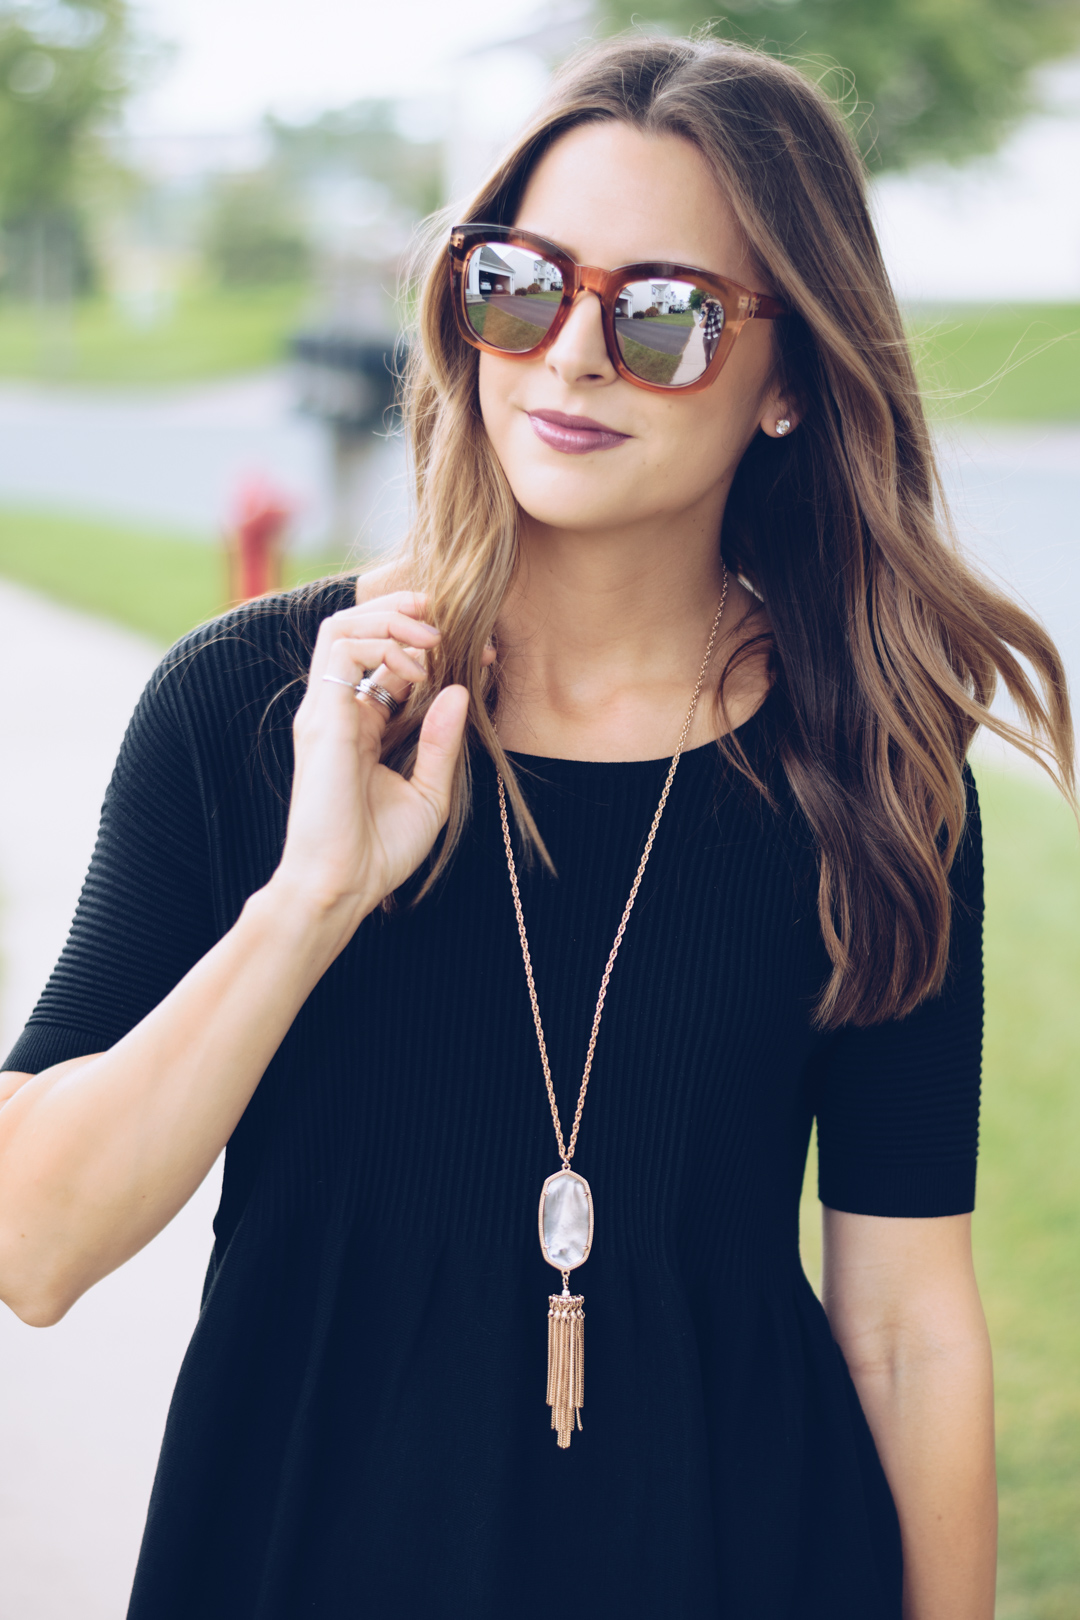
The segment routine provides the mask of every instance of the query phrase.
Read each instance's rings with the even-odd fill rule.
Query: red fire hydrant
[[[280,588],[282,583],[282,565],[287,527],[294,514],[293,502],[281,491],[276,489],[264,478],[247,479],[238,489],[233,518],[226,540],[230,580],[230,597],[234,603],[246,601]]]

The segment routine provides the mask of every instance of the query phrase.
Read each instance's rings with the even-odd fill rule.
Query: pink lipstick
[[[527,413],[534,432],[545,444],[564,453],[581,454],[614,447],[626,441],[631,435],[619,432],[589,418],[550,410],[540,410]]]

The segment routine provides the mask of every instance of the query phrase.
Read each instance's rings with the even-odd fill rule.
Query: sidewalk
[[[163,1234],[139,1256],[84,1297],[60,1325],[44,1331],[28,1328],[0,1305],[0,1620],[123,1620],[168,1400],[196,1314],[216,1198],[216,1174]],[[0,940],[4,956],[0,994],[0,1041],[4,1055],[24,1021],[62,945],[92,845],[100,802],[128,716],[160,653],[139,637],[62,608],[0,580],[0,752],[5,768],[0,804]]]

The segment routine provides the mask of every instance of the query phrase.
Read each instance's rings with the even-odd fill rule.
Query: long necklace
[[[554,1089],[533,974],[508,819],[502,774],[497,777],[501,825],[526,979],[561,1167],[544,1181],[539,1204],[539,1238],[544,1261],[562,1273],[563,1292],[549,1296],[547,1403],[552,1409],[551,1423],[559,1448],[568,1448],[575,1425],[580,1432],[584,1390],[583,1340],[584,1296],[569,1291],[569,1274],[588,1259],[594,1236],[594,1205],[588,1181],[571,1169],[609,983],[695,714],[722,617],[728,588],[728,574],[724,567],[722,592],[689,708],[666,777],[638,867],[601,979],[569,1142],[565,1143]]]

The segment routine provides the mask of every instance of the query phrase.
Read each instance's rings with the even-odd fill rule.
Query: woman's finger
[[[404,658],[403,651],[392,646],[386,660],[370,671],[370,680],[385,691],[399,704],[406,700],[412,688],[417,682],[417,676],[411,673],[404,675],[398,672],[394,665]],[[374,704],[384,718],[388,718],[389,711],[377,700],[365,694],[360,694],[362,702]],[[413,669],[420,669],[420,679],[427,679],[422,666],[413,663]]]
[[[317,681],[327,670],[333,646],[338,640],[361,639],[380,640],[393,639],[405,645],[431,647],[437,644],[440,634],[435,627],[393,605],[374,602],[360,607],[347,609],[324,620],[320,627],[310,667],[310,680]],[[416,599],[410,595],[407,599],[407,606]]]
[[[356,682],[365,673],[385,664],[403,679],[411,684],[428,678],[422,653],[418,649],[404,647],[395,641],[385,640],[341,640],[334,643],[326,672],[341,677],[355,671]]]
[[[371,661],[349,649],[352,644],[339,641],[333,645],[328,667],[317,680],[312,680],[297,715],[297,726],[304,732],[313,724],[318,729],[318,715],[335,716],[334,731],[343,721],[351,732],[361,718],[368,743],[377,746],[392,711],[386,704],[358,690],[361,681],[370,670],[373,682],[383,688],[397,705],[404,700],[415,683],[426,679],[426,672],[416,660],[409,658],[393,643],[386,654],[403,671],[391,673],[384,660],[372,670]]]
[[[341,610],[333,617],[344,618],[351,614],[362,612],[383,612],[398,611],[418,620],[423,619],[427,601],[425,593],[406,591],[399,591],[380,594],[365,600],[358,601]]]
[[[465,686],[453,685],[445,688],[437,695],[424,718],[419,737],[415,766],[410,780],[411,785],[435,808],[441,826],[449,815],[450,794],[455,768],[461,752],[469,704],[469,694]]]
[[[440,633],[435,626],[399,613],[363,614],[358,612],[334,627],[336,636],[344,636],[350,638],[392,638],[404,644],[422,644],[432,646],[438,642]]]
[[[404,646],[431,648],[438,644],[440,634],[435,628],[401,615],[385,615],[356,617],[350,622],[328,622],[328,628],[321,632],[312,663],[312,676],[329,658],[332,648],[342,641],[363,640],[383,642],[393,640]]]

